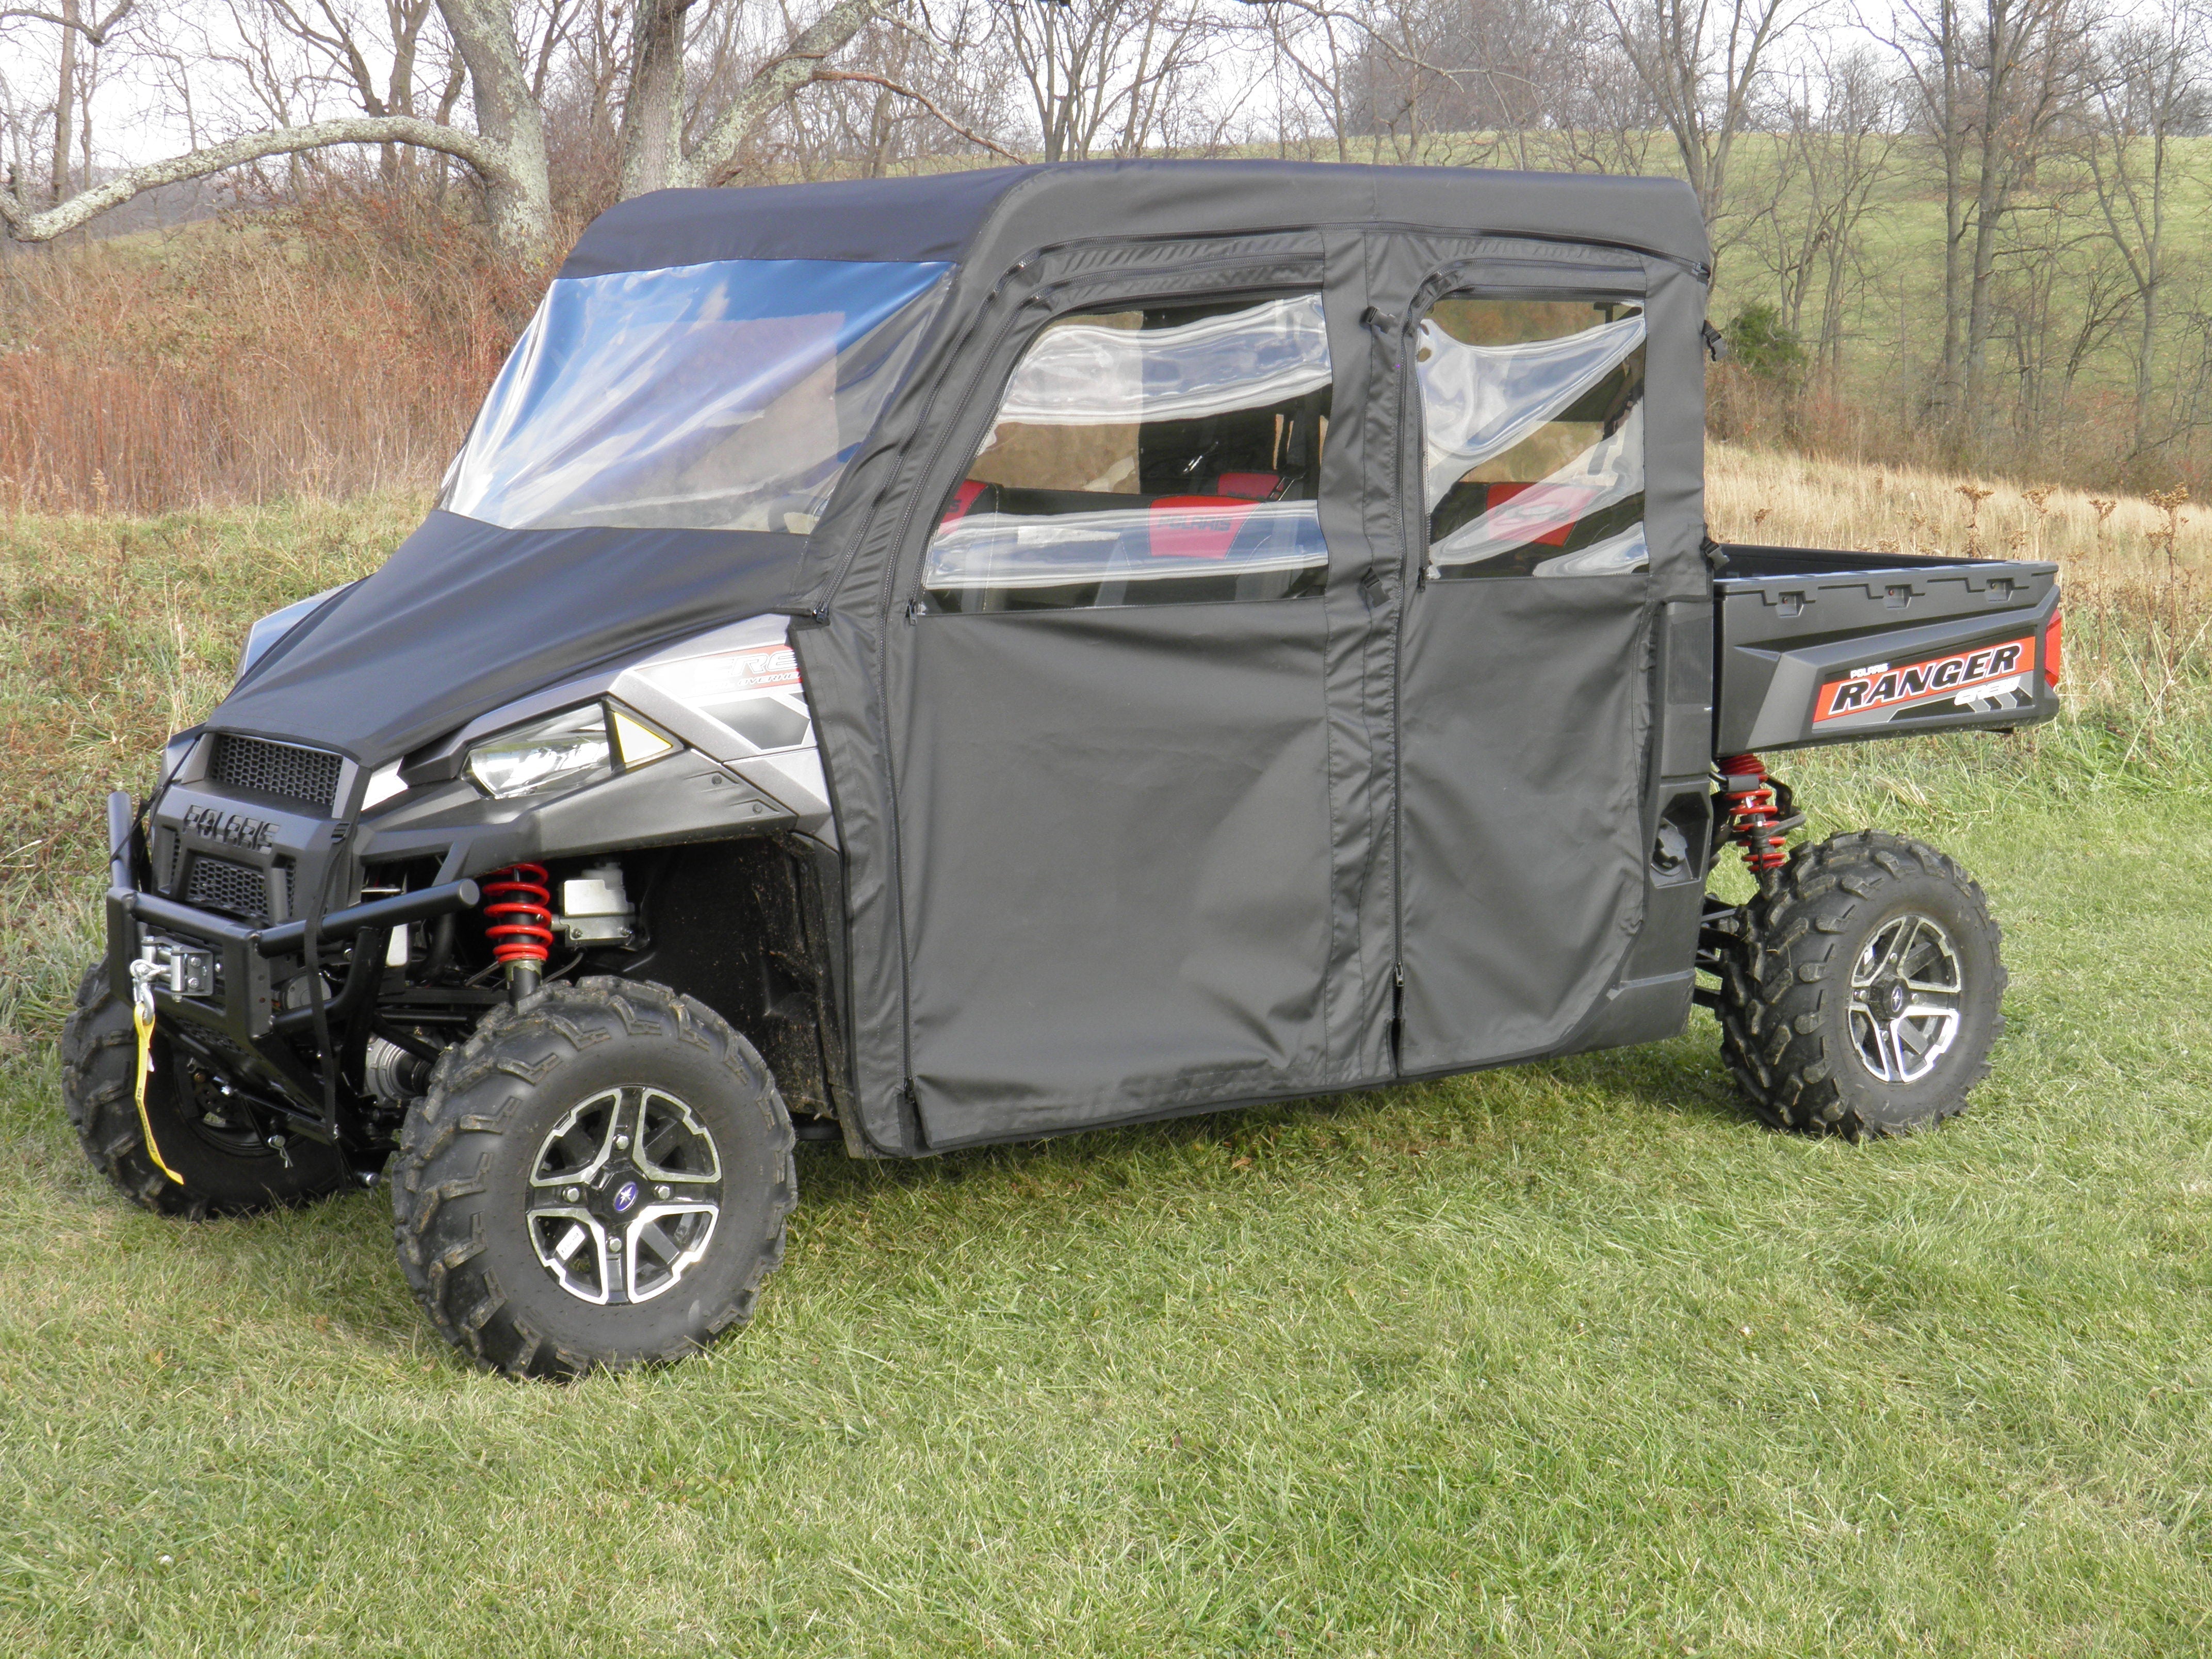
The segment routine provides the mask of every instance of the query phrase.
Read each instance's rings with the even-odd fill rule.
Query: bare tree
[[[2207,64],[2212,15],[2182,0],[2162,0],[2155,16],[2123,24],[2103,42],[2094,78],[2094,119],[2087,126],[2083,149],[2100,213],[2134,293],[2136,326],[2133,359],[2133,452],[2139,455],[2151,447],[2151,401],[2162,304],[2169,281],[2171,228],[2174,190],[2185,152],[2178,139],[2203,133],[2212,113],[2212,66]]]
[[[1726,244],[1728,173],[1736,140],[1753,118],[1765,55],[1801,16],[1797,0],[1601,0],[1621,52],[1632,65],[1680,152],[1686,178],[1698,196],[1718,252]]]
[[[1551,130],[1535,152],[1534,165],[1618,174],[1642,174],[1655,171],[1652,150],[1665,143],[1663,115],[1639,70],[1618,48],[1613,16],[1601,0],[1576,0],[1561,15],[1559,27],[1545,56],[1551,74],[1541,93]]]
[[[432,0],[381,0],[373,13],[357,0],[259,0],[261,12],[271,27],[326,64],[330,76],[346,88],[364,114],[374,117],[416,114],[416,77],[428,28],[435,15]],[[386,180],[398,179],[413,152],[396,143],[383,147],[381,167]],[[385,66],[381,78],[373,63]]]
[[[516,0],[434,0],[465,76],[474,121],[465,127],[452,118],[459,82],[438,118],[390,110],[298,121],[280,118],[260,129],[115,173],[41,209],[23,193],[22,181],[0,193],[0,222],[17,241],[46,241],[149,190],[277,156],[292,156],[339,145],[406,145],[453,157],[476,173],[496,240],[512,252],[526,252],[540,245],[552,225],[552,189],[547,146],[548,58],[529,56],[525,42],[544,34],[525,30]],[[748,135],[802,87],[835,74],[826,61],[859,33],[904,0],[836,0],[791,34],[728,94],[694,135],[686,135],[684,62],[694,6],[717,0],[641,0],[627,18],[626,82],[619,130],[623,194],[659,185],[717,182],[727,173]],[[326,57],[345,58],[343,38],[329,28],[334,11],[295,8],[291,14],[315,28]],[[562,11],[556,3],[537,15],[544,34],[560,30]]]
[[[1350,161],[1346,95],[1349,46],[1355,47],[1364,29],[1358,21],[1343,19],[1325,7],[1306,8],[1266,3],[1255,5],[1261,16],[1271,70],[1277,82],[1279,117],[1286,136],[1291,110],[1315,118],[1333,143],[1339,162]],[[1279,88],[1285,65],[1296,93],[1291,100],[1284,100]]]
[[[858,173],[874,178],[918,161],[975,157],[978,152],[1018,161],[1024,159],[1000,140],[1016,126],[1020,100],[990,27],[996,14],[987,0],[960,0],[872,31],[857,41],[814,97],[789,103],[764,134],[784,137],[800,170],[809,177]]]
[[[1347,112],[1360,129],[1404,161],[1461,165],[1534,166],[1541,136],[1558,121],[1571,77],[1563,61],[1562,40],[1574,31],[1574,21],[1560,0],[1403,0],[1402,3],[1321,13],[1329,22],[1353,22],[1364,36],[1348,68]]]
[[[1779,286],[1781,319],[1794,336],[1806,337],[1805,312],[1817,289],[1819,324],[1812,356],[1817,374],[1832,381],[1840,371],[1846,299],[1861,267],[1863,222],[1877,187],[1891,174],[1896,145],[1894,93],[1869,47],[1814,54],[1790,81],[1780,114],[1772,198],[1747,235]]]
[[[1097,155],[1135,155],[1175,133],[1176,116],[1200,106],[1195,93],[1221,38],[1218,21],[1200,0],[995,0],[1002,46],[1034,112],[1040,156],[1046,161],[1086,159]]]
[[[1989,341],[1995,319],[1991,294],[2007,218],[2081,95],[2088,18],[2084,0],[1899,0],[1881,34],[1906,69],[1920,123],[1936,148],[1942,178],[1945,206],[1944,329],[1941,373],[1931,399],[1937,423],[1959,441],[1967,423],[1981,420]]]
[[[52,6],[0,4],[0,33],[27,23],[49,26],[56,31],[58,52],[55,100],[46,112],[51,118],[47,198],[57,204],[67,194],[81,167],[88,175],[91,124],[90,95],[98,74],[98,53],[132,18],[137,0],[118,0],[103,16],[96,9],[88,15],[79,0],[54,0]]]

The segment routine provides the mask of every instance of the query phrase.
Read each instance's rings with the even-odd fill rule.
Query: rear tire
[[[1948,857],[1925,844],[1881,832],[1863,830],[1796,849],[1773,889],[1743,908],[1743,930],[1727,954],[1719,1008],[1724,1060],[1754,1110],[1774,1126],[1861,1138],[1906,1133],[1956,1114],[1988,1070],[1990,1052],[2004,1024],[1999,1007],[2008,979],[2001,957],[2002,936],[1978,885]]]
[[[654,984],[604,977],[545,988],[517,1008],[498,1008],[438,1063],[426,1095],[410,1108],[392,1182],[401,1267],[425,1310],[444,1336],[488,1367],[520,1376],[560,1377],[684,1358],[750,1317],[764,1278],[781,1260],[786,1218],[797,1200],[793,1126],[770,1076],[750,1046],[703,1004]]]
[[[301,1206],[350,1186],[345,1161],[331,1147],[291,1136],[283,1155],[263,1142],[245,1115],[229,1108],[173,1054],[156,1025],[153,1043],[155,1066],[147,1081],[146,1115],[164,1162],[185,1179],[181,1186],[167,1178],[149,1152],[136,1103],[136,1035],[130,1006],[112,992],[106,966],[100,962],[85,970],[61,1042],[64,1110],[90,1163],[134,1202],[157,1213],[189,1219]]]

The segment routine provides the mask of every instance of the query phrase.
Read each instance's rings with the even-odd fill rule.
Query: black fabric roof
[[[559,274],[572,278],[736,258],[949,261],[994,256],[1003,246],[1033,247],[1073,237],[1138,236],[1380,223],[1506,234],[1553,234],[1613,240],[1702,264],[1710,255],[1694,194],[1680,181],[1628,177],[1256,161],[1135,161],[999,167],[911,178],[653,192],[617,205],[588,227]]]
[[[981,219],[1015,182],[1048,169],[1006,167],[920,177],[785,185],[662,191],[635,198],[609,210],[588,226],[558,275],[579,277],[739,258],[951,261],[957,258]]]

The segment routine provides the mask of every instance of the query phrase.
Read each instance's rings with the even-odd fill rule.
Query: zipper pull
[[[1395,349],[1395,337],[1402,333],[1405,319],[1370,305],[1362,313],[1361,323],[1384,347],[1394,349],[1389,365],[1395,370],[1401,366]]]

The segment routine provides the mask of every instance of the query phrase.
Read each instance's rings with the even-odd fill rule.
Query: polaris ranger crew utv
[[[185,1217],[305,1201],[390,1173],[402,1269],[434,1324],[489,1366],[547,1376],[682,1354],[747,1317],[795,1201],[794,1137],[901,1158],[1668,1038],[1705,1002],[1752,1108],[1776,1125],[1863,1136],[1911,1129],[1959,1109],[1999,1031],[1999,939],[1978,887],[1940,852],[1874,832],[1786,851],[1792,811],[1759,751],[2051,717],[2060,641],[2051,565],[1713,546],[1700,501],[1708,246],[1692,194],[1673,181],[1263,162],[1016,167],[907,180],[656,193],[619,205],[584,234],[490,391],[428,521],[374,574],[258,623],[226,700],[169,745],[151,799],[112,798],[107,958],[88,973],[66,1040],[65,1101],[91,1159],[139,1203]],[[1759,877],[1747,906],[1706,897],[1708,869],[1736,842]]]

